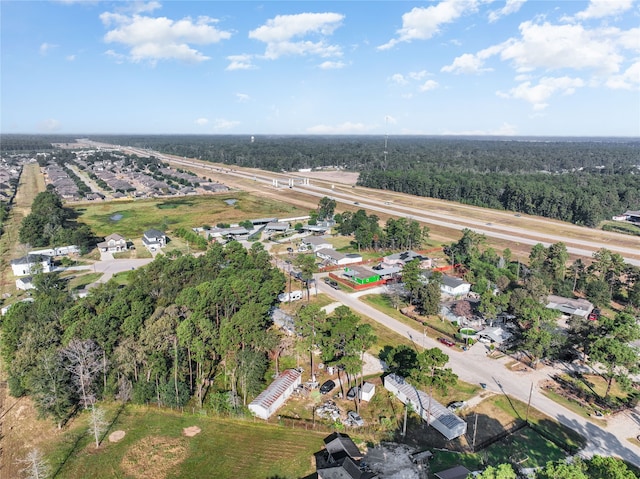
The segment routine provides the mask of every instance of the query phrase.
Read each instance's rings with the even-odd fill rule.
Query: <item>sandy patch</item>
[[[350,185],[355,185],[357,182],[359,176],[359,172],[335,171],[316,171],[312,172],[295,173],[300,176],[305,176],[311,178],[315,178],[321,180]]]
[[[192,437],[200,433],[201,429],[197,426],[192,426],[183,429],[183,435],[188,437]]]
[[[108,436],[108,438],[109,442],[113,442],[114,443],[118,442],[124,438],[126,433],[124,432],[126,431],[119,430],[115,431]]]
[[[171,469],[181,463],[185,458],[187,453],[187,449],[183,439],[179,438],[173,438],[153,436],[142,439],[130,448],[123,458],[121,464],[123,471],[128,475],[137,479],[164,479],[169,473]]]

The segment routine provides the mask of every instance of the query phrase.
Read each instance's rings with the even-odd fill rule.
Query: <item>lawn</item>
[[[232,194],[137,200],[74,204],[74,208],[79,216],[79,221],[88,224],[97,236],[104,236],[116,232],[128,238],[140,237],[145,230],[152,228],[170,231],[179,227],[191,228],[205,226],[214,226],[218,223],[236,223],[243,220],[261,217],[284,217],[305,215],[309,212],[284,203],[264,198],[259,198],[243,192],[236,192]],[[224,200],[233,198],[239,201],[233,206],[227,205]],[[117,221],[113,219],[116,214],[121,216]]]
[[[108,477],[168,479],[173,478],[196,477],[224,478],[235,477],[263,479],[276,476],[284,478],[302,477],[314,471],[313,453],[321,449],[326,434],[302,429],[293,429],[266,423],[259,420],[240,420],[206,417],[159,410],[148,407],[128,405],[117,418],[108,433],[118,430],[125,431],[126,435],[120,442],[112,443],[106,438],[97,451],[88,434],[84,433],[87,413],[83,414],[58,448],[49,454],[48,458],[55,471],[60,466],[57,477],[90,479]],[[193,437],[183,436],[183,428],[197,425],[202,431]],[[112,407],[109,412],[111,417],[115,416],[118,408]]]

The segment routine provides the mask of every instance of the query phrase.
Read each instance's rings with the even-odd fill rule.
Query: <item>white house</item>
[[[16,279],[15,283],[17,289],[26,290],[24,291],[31,289],[35,289],[35,286],[33,284],[31,275],[26,277],[24,277]]]
[[[127,243],[126,239],[122,236],[116,233],[112,233],[106,237],[104,242],[97,243],[97,246],[101,252],[119,252],[127,250]]]
[[[322,236],[310,236],[302,239],[301,243],[306,246],[306,249],[314,252],[314,253],[322,249],[333,249],[333,245],[329,242]]]
[[[257,417],[267,420],[278,408],[282,406],[301,382],[301,371],[294,369],[289,369],[284,371],[261,393],[248,405],[249,410],[253,412]]]
[[[156,229],[151,229],[144,232],[142,240],[144,245],[150,250],[154,250],[158,248],[161,248],[166,245],[167,241],[166,234]]]
[[[38,272],[47,273],[52,270],[52,259],[50,256],[30,254],[25,256],[11,261],[11,265],[14,276],[27,276]]]
[[[384,378],[384,384],[385,388],[395,395],[402,403],[411,405],[412,407],[420,416],[449,440],[452,440],[465,434],[467,429],[467,423],[448,409],[424,392],[406,382],[404,378],[395,374],[390,374]]]
[[[344,265],[362,262],[362,256],[358,254],[348,254],[342,253],[332,249],[324,248],[316,251],[316,256],[322,259],[326,262],[332,265]]]
[[[464,281],[458,278],[446,275],[442,275],[441,291],[444,293],[453,296],[461,296],[466,295],[470,292],[471,284]]]

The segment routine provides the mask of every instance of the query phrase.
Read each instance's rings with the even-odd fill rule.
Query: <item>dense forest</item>
[[[140,135],[134,136],[106,135],[92,135],[91,139],[108,143],[146,148],[164,153],[238,166],[260,168],[273,171],[289,171],[305,168],[339,168],[360,172],[359,185],[460,202],[485,207],[510,210],[592,226],[623,212],[640,208],[640,140],[636,138],[546,138],[416,137],[404,136],[387,138],[385,152],[385,140],[379,137],[359,136],[202,136]],[[36,149],[44,138],[24,137],[23,149]],[[7,145],[18,149],[19,139],[9,137]]]

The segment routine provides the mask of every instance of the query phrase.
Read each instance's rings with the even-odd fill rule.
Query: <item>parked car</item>
[[[355,399],[358,394],[360,387],[358,386],[354,386],[349,389],[346,396],[348,398],[347,399],[351,400]]]
[[[347,416],[349,421],[352,425],[360,427],[360,426],[364,426],[364,421],[358,413],[354,411],[348,411]]]
[[[454,412],[465,407],[466,406],[466,402],[464,401],[457,401],[449,404],[447,407],[450,411]]]
[[[443,337],[439,337],[438,340],[440,342],[445,345],[450,347],[455,346],[455,343],[452,341],[448,339]]]
[[[328,380],[322,384],[319,390],[321,394],[326,394],[328,393],[335,388],[336,384],[333,380]]]

